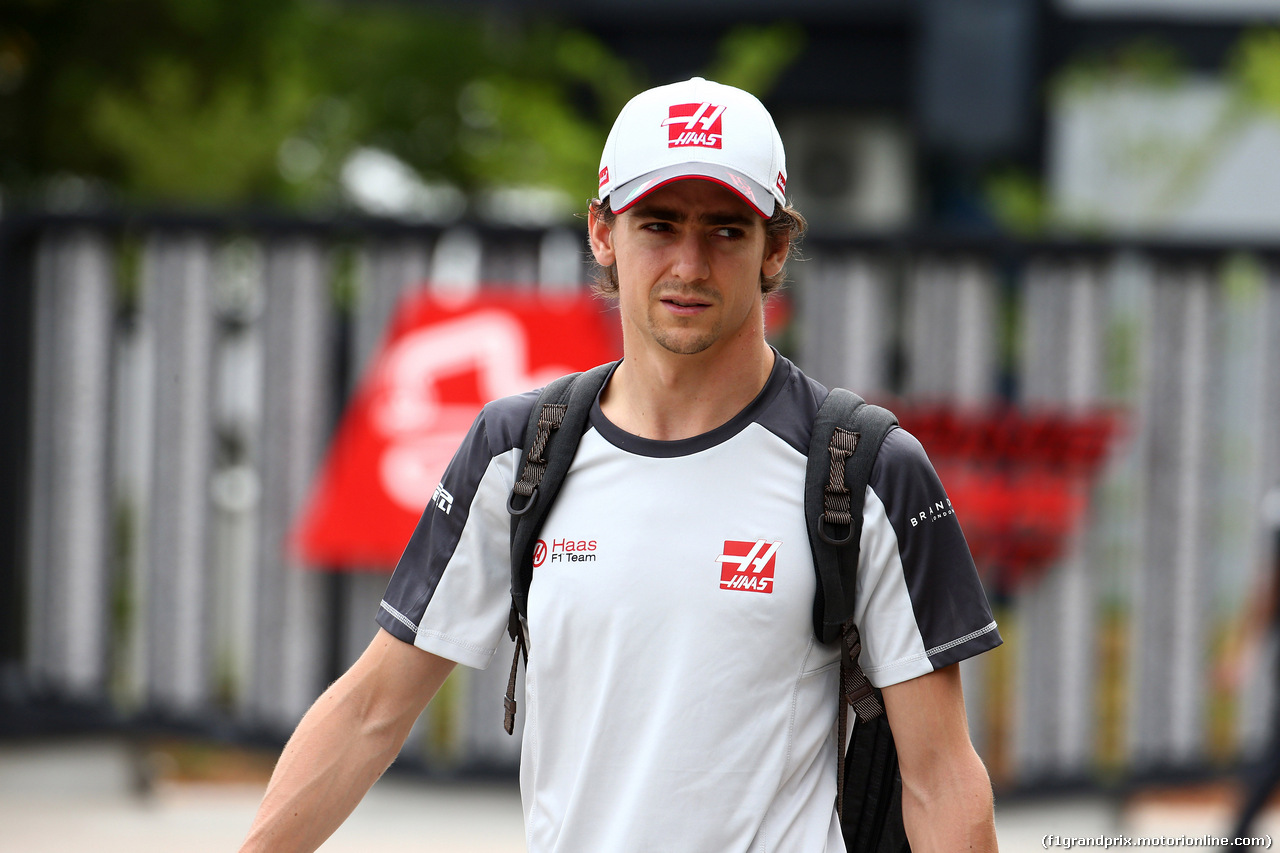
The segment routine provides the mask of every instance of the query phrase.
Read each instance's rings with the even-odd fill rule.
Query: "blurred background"
[[[1005,849],[1031,849],[1045,833],[1227,831],[1242,790],[1237,780],[1263,760],[1277,703],[1275,606],[1280,570],[1280,0],[656,0],[640,5],[564,0],[437,2],[335,0],[6,0],[0,3],[0,613],[0,850],[55,850],[46,830],[55,820],[73,837],[178,838],[200,831],[226,849],[243,835],[276,753],[308,705],[366,646],[391,561],[297,545],[331,453],[414,300],[437,300],[454,313],[479,300],[574,299],[590,279],[581,218],[612,117],[637,90],[698,74],[755,91],[772,111],[788,149],[789,195],[812,224],[790,285],[770,315],[772,341],[814,377],[892,406],[932,453],[974,550],[1007,643],[964,668],[972,736],[996,783]],[[400,820],[415,840],[430,820],[464,817],[474,829],[428,849],[522,849],[514,787],[519,741],[501,732],[503,666],[453,675],[353,830],[364,843]],[[463,376],[457,394],[479,407],[486,381]]]

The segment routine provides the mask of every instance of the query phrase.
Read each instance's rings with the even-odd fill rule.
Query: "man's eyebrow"
[[[688,216],[684,211],[655,205],[647,205],[642,203],[636,205],[631,211],[638,217],[682,224],[687,221]],[[748,226],[753,221],[751,217],[745,214],[736,212],[722,212],[710,211],[699,216],[698,220],[701,224],[715,226],[735,225],[740,226]]]

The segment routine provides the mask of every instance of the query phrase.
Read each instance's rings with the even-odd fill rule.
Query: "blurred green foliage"
[[[36,198],[61,176],[92,181],[113,196],[136,201],[207,204],[258,202],[311,206],[336,204],[342,163],[360,146],[392,152],[428,182],[447,182],[469,193],[495,186],[534,186],[562,190],[578,200],[592,195],[599,152],[617,109],[650,81],[589,34],[551,23],[523,21],[511,14],[377,3],[345,4],[314,0],[0,0],[0,184],[11,197]],[[800,47],[799,31],[782,26],[733,30],[726,36],[711,71],[763,94]]]
[[[1121,44],[1106,52],[1081,55],[1069,63],[1056,74],[1050,83],[1048,95],[1052,99],[1061,98],[1077,92],[1113,88],[1122,83],[1138,83],[1148,86],[1174,86],[1186,78],[1186,61],[1176,48],[1154,37],[1142,37]]]
[[[163,58],[142,69],[137,87],[129,92],[115,87],[102,90],[89,102],[84,131],[93,146],[112,159],[132,191],[144,196],[159,197],[183,195],[220,202],[271,190],[276,180],[276,161],[283,141],[295,134],[307,118],[309,96],[305,81],[295,68],[256,87],[246,79],[232,77],[207,92],[191,66],[170,58]]]
[[[986,202],[994,217],[1008,232],[1021,237],[1035,236],[1043,230],[1049,218],[1049,205],[1043,181],[1033,175],[1025,169],[1011,166],[1004,166],[992,170],[985,178],[983,190]]]
[[[1231,76],[1242,99],[1255,108],[1269,112],[1275,116],[1280,116],[1280,29],[1264,28],[1250,31],[1237,44],[1231,59]]]
[[[768,26],[741,25],[729,31],[719,43],[716,55],[703,75],[710,79],[741,88],[763,97],[773,85],[779,74],[797,58],[804,46],[804,34],[799,25],[784,23]]]
[[[1165,190],[1154,206],[1173,211],[1195,187],[1220,153],[1257,116],[1280,118],[1280,28],[1260,27],[1245,31],[1231,50],[1221,76],[1231,94],[1217,120],[1195,143],[1172,155],[1153,154],[1147,162],[1165,162]],[[1050,102],[1130,86],[1152,89],[1173,88],[1188,81],[1191,74],[1185,61],[1173,47],[1151,38],[1139,38],[1104,54],[1091,54],[1078,57],[1053,76],[1045,95]],[[1089,233],[1091,223],[1055,221],[1043,178],[1023,168],[1004,166],[992,169],[984,178],[983,197],[995,220],[1010,233],[1028,237],[1051,230]]]

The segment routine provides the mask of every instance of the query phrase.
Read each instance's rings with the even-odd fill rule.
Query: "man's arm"
[[[315,850],[342,823],[397,755],[414,722],[454,667],[454,662],[402,642],[381,629],[359,660],[321,695],[300,722],[277,763],[261,805],[241,852],[266,851],[277,853]]]
[[[970,742],[958,664],[933,672],[883,689],[882,693],[897,748],[902,779],[904,823],[912,850],[918,853],[950,853],[954,851],[984,851],[992,853],[997,849],[990,778]]]

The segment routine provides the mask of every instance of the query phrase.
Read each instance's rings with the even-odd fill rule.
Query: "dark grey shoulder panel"
[[[758,422],[803,455],[807,455],[814,420],[821,404],[828,394],[828,389],[805,375],[798,367],[778,354],[783,374],[780,388],[765,410],[758,417]]]
[[[905,430],[892,429],[885,439],[872,471],[870,486],[885,507],[896,536],[905,579],[919,629],[935,670],[1001,644],[988,602],[958,520],[938,476],[919,441]]]
[[[392,576],[377,616],[377,624],[407,643],[414,640],[414,629],[405,622],[418,625],[462,536],[478,486],[493,459],[523,444],[524,429],[537,396],[536,390],[490,402],[482,409],[453,457],[441,481],[441,486],[453,499],[442,505],[432,502],[425,508]]]
[[[494,400],[485,406],[481,415],[485,422],[490,443],[491,459],[513,448],[523,448],[524,433],[529,416],[541,389],[535,389],[520,394]]]

